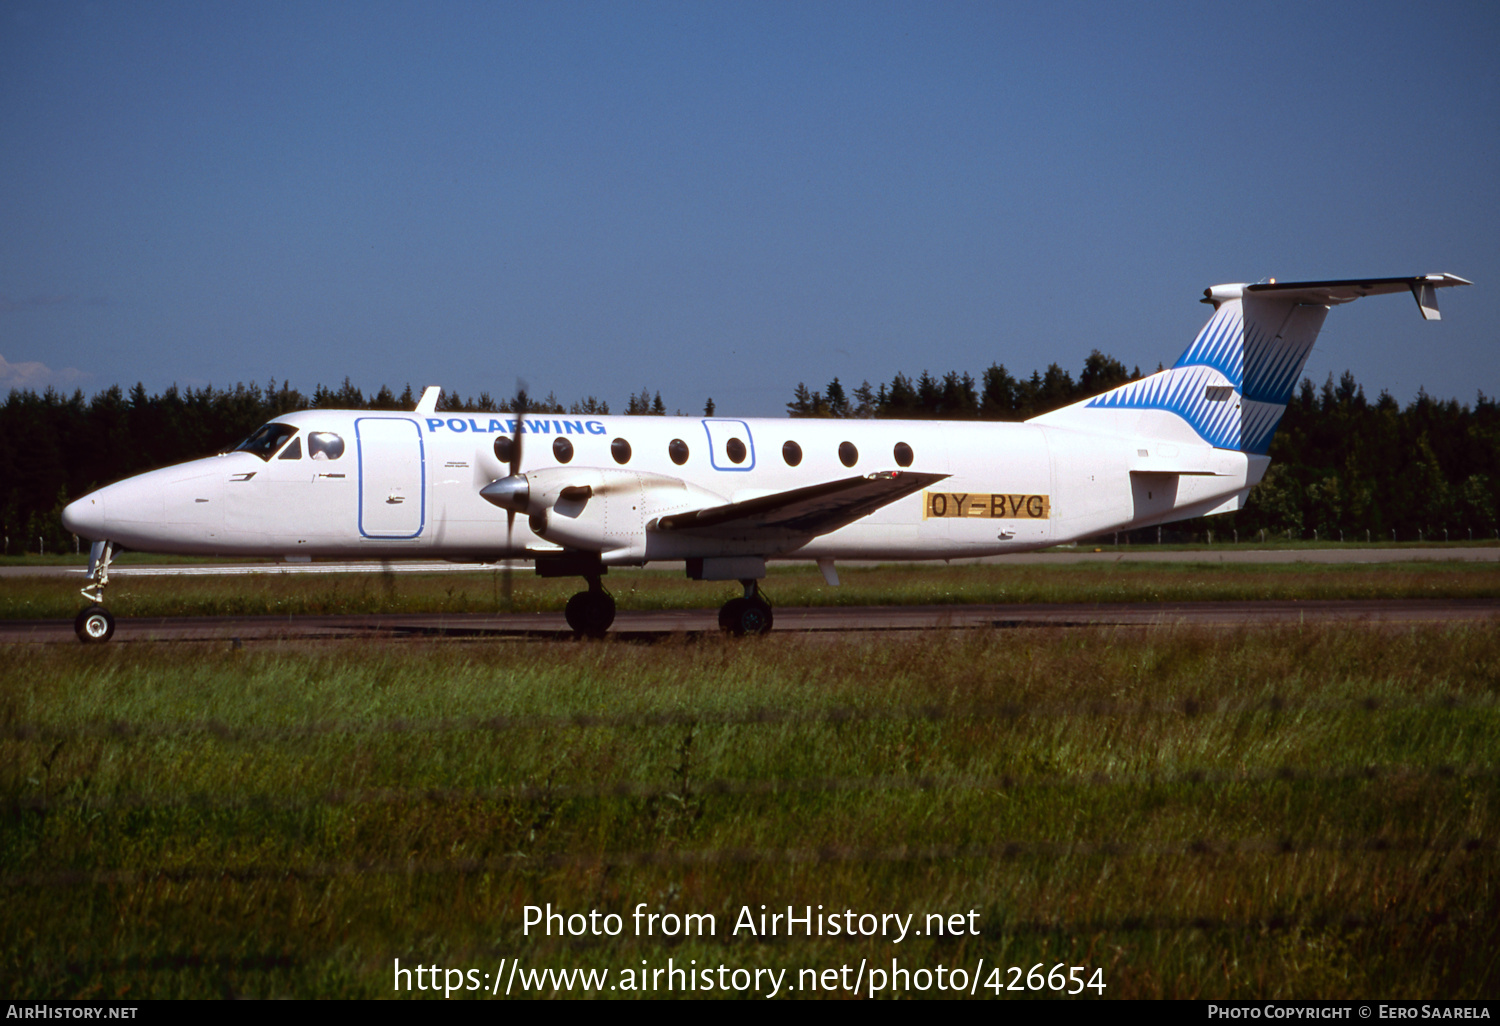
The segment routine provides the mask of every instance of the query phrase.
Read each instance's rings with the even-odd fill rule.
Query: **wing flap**
[[[656,530],[718,533],[726,530],[736,534],[752,531],[783,532],[816,536],[838,529],[950,475],[897,471],[887,471],[842,479],[704,509],[665,516],[653,524]]]

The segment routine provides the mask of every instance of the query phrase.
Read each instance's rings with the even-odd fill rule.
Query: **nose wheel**
[[[759,593],[757,580],[741,581],[745,591],[744,597],[730,600],[721,607],[719,614],[719,625],[721,629],[737,637],[748,635],[761,635],[769,632],[774,624],[771,606]]]
[[[115,618],[103,605],[91,605],[80,612],[75,619],[75,632],[82,643],[103,643],[111,638],[115,628]]]
[[[615,617],[616,605],[612,596],[603,589],[598,577],[589,579],[590,589],[577,593],[570,598],[565,607],[565,619],[576,635],[592,638],[602,638],[607,632]]]

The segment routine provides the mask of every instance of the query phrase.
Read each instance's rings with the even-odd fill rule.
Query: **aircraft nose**
[[[105,505],[102,491],[96,491],[73,502],[64,508],[61,517],[65,529],[72,533],[91,540],[99,540],[104,538]]]

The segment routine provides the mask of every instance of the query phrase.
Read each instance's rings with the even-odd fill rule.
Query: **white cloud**
[[[40,362],[34,361],[10,363],[0,354],[0,393],[15,389],[28,389],[40,391],[49,386],[60,388],[75,386],[87,378],[85,373],[74,368],[66,368],[55,371]]]

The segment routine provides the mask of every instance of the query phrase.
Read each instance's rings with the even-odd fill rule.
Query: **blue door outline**
[[[419,537],[425,526],[425,446],[420,426],[416,421],[402,417],[359,417],[354,421],[358,464],[358,527],[361,537],[385,540],[406,540]],[[419,517],[416,530],[408,534],[373,534],[366,531],[364,522],[365,516],[364,500],[365,496],[365,441],[359,426],[367,421],[379,421],[405,423],[410,425],[415,435],[418,457],[417,472],[417,488],[419,499]]]
[[[710,464],[713,468],[720,471],[735,472],[747,472],[754,468],[756,460],[753,436],[747,423],[743,420],[722,418],[707,418],[702,421],[708,440]],[[720,438],[716,438],[715,431],[710,425],[735,425],[743,430],[748,459],[746,463],[738,465],[731,463],[720,463],[721,451],[716,442],[727,442],[728,438],[734,436],[726,430]],[[727,456],[722,457],[727,461]]]

